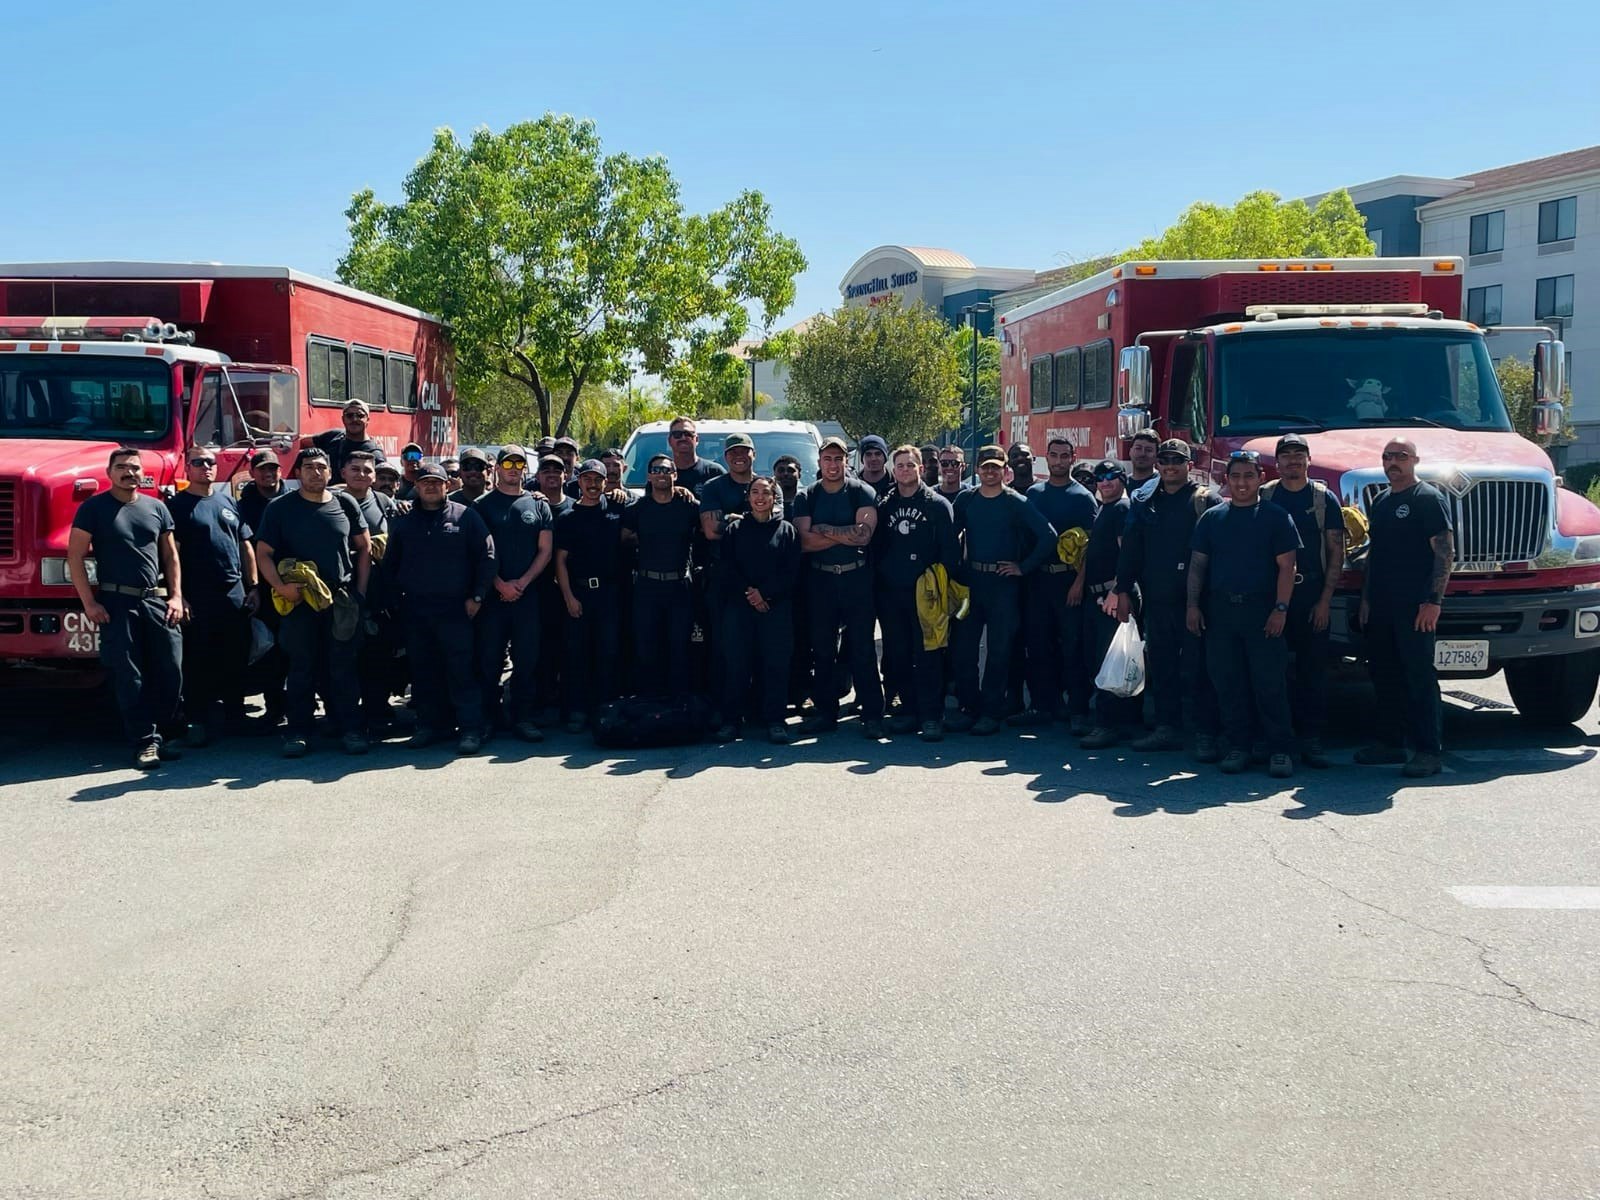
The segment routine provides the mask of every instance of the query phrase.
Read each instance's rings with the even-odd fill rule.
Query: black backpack
[[[636,697],[613,701],[602,706],[597,713],[593,733],[594,742],[602,747],[627,749],[674,746],[703,741],[710,729],[711,712],[707,701],[697,695],[669,699]]]

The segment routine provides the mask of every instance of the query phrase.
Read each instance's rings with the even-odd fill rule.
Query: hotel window
[[[1502,323],[1502,285],[1468,288],[1467,303],[1467,320],[1484,328]]]
[[[1536,284],[1536,298],[1534,320],[1539,321],[1549,318],[1559,318],[1570,319],[1573,314],[1574,286],[1574,275],[1540,278]]]
[[[1470,224],[1469,254],[1474,255],[1504,250],[1504,209],[1472,216]]]
[[[1576,196],[1541,203],[1539,207],[1538,224],[1538,243],[1543,244],[1575,238],[1576,210]]]

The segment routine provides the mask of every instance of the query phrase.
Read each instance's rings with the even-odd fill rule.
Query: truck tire
[[[1594,701],[1597,685],[1600,681],[1600,650],[1506,664],[1504,672],[1508,690],[1523,721],[1536,728],[1553,728],[1573,724],[1585,715]]]

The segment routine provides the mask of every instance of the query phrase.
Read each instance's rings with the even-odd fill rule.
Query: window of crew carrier
[[[311,405],[341,407],[350,399],[348,349],[344,343],[330,339],[314,336],[307,340],[307,379],[308,397]]]
[[[417,391],[417,367],[415,359],[407,355],[391,353],[387,356],[387,404],[390,411],[399,412],[414,412],[418,406]]]
[[[1046,352],[1033,356],[1029,364],[1030,376],[1030,388],[1029,407],[1031,412],[1049,412],[1052,401],[1052,356]]]

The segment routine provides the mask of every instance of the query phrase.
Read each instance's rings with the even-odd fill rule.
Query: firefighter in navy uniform
[[[1135,586],[1140,597],[1140,618],[1145,641],[1146,689],[1154,707],[1155,729],[1130,743],[1139,752],[1181,749],[1185,729],[1193,740],[1193,754],[1200,763],[1219,761],[1218,735],[1220,730],[1217,701],[1209,680],[1202,637],[1188,631],[1186,620],[1186,584],[1195,526],[1200,516],[1220,501],[1190,479],[1191,449],[1181,438],[1161,441],[1155,460],[1160,481],[1148,496],[1131,504],[1118,557],[1115,618],[1124,623],[1133,616]]]
[[[693,612],[690,576],[690,561],[695,537],[701,526],[701,506],[689,492],[676,487],[676,474],[671,455],[657,454],[647,462],[647,491],[622,511],[622,527],[637,543],[637,565],[630,616],[637,659],[637,692],[648,697],[666,697],[689,676]]]
[[[1222,772],[1236,774],[1250,765],[1255,738],[1251,718],[1266,744],[1272,778],[1292,777],[1292,728],[1288,708],[1287,649],[1283,634],[1289,611],[1300,539],[1293,520],[1283,508],[1260,501],[1261,469],[1255,451],[1233,451],[1228,460],[1229,503],[1209,509],[1195,524],[1186,593],[1188,632],[1205,636],[1207,664],[1219,704],[1228,750],[1221,763]]]
[[[275,730],[283,721],[286,711],[287,656],[277,641],[281,618],[272,603],[272,590],[258,574],[256,615],[273,635],[273,646],[247,670],[246,695],[258,689],[263,698],[264,709],[263,732]],[[236,501],[242,524],[252,531],[252,539],[260,528],[266,506],[288,490],[281,477],[281,464],[278,456],[270,449],[260,449],[251,454],[248,461],[251,482],[242,489]]]
[[[1066,603],[1079,571],[1061,558],[1058,548],[1024,582],[1023,612],[1027,678],[1031,707],[1012,719],[1014,724],[1039,725],[1054,719],[1066,721],[1075,735],[1087,734],[1094,679],[1083,655],[1082,606]],[[1094,496],[1071,477],[1076,448],[1065,436],[1052,436],[1046,445],[1047,478],[1033,484],[1026,492],[1027,502],[1040,512],[1058,539],[1070,530],[1078,530],[1086,540],[1098,510]]]
[[[364,628],[357,654],[362,728],[369,739],[382,740],[393,726],[390,697],[405,692],[408,663],[402,653],[403,635],[385,597],[381,572],[375,570],[370,577],[364,616]],[[399,514],[399,506],[393,498],[377,489],[378,461],[367,451],[354,450],[347,453],[341,474],[345,492],[356,500],[365,522],[376,559],[380,536],[386,544],[390,521]]]
[[[564,492],[565,468],[563,459],[553,453],[554,439],[546,439],[540,443],[550,451],[537,457],[533,494],[545,499],[552,516],[552,562],[534,582],[540,610],[540,646],[535,691],[536,723],[547,726],[558,722],[563,701],[562,676],[563,647],[567,622],[566,609],[554,567],[555,529],[563,514],[569,511],[576,502]]]
[[[311,438],[311,444],[325,451],[330,459],[332,478],[336,481],[342,478],[344,466],[352,452],[361,451],[371,455],[376,463],[384,460],[381,444],[367,433],[370,420],[370,409],[365,401],[358,398],[347,401],[342,411],[342,428],[324,431]]]
[[[569,732],[583,732],[599,705],[616,698],[616,667],[621,619],[622,509],[604,495],[606,473],[603,463],[591,458],[578,466],[580,496],[574,505],[556,520],[554,535],[557,580],[567,616],[562,634],[562,673]]]
[[[724,679],[721,689],[724,697],[746,697],[753,689],[759,720],[765,725],[768,741],[787,745],[792,739],[784,721],[788,680],[788,662],[792,649],[792,620],[788,609],[802,568],[799,538],[791,524],[778,515],[779,490],[773,478],[759,475],[751,483],[747,494],[749,513],[735,517],[725,526],[717,583],[723,593]],[[717,738],[726,742],[738,737],[737,709],[726,708]]]
[[[1293,661],[1293,680],[1289,696],[1302,764],[1316,769],[1331,765],[1321,743],[1327,708],[1326,691],[1331,652],[1329,630],[1332,599],[1345,558],[1345,530],[1341,505],[1324,484],[1309,478],[1310,448],[1304,435],[1290,432],[1279,439],[1275,449],[1278,479],[1262,486],[1262,499],[1284,508],[1295,521],[1301,540],[1294,590],[1284,636]]]
[[[496,572],[494,545],[485,524],[474,508],[446,499],[448,477],[442,464],[428,461],[419,470],[416,483],[417,499],[411,510],[393,520],[382,566],[384,583],[401,611],[419,725],[407,745],[418,749],[432,744],[453,725],[458,730],[457,752],[474,755],[481,747],[484,724],[482,691],[474,648],[474,623],[494,583]]]
[[[79,506],[69,535],[68,562],[70,577],[86,615],[99,629],[101,659],[109,673],[127,735],[134,746],[137,767],[154,770],[162,761],[181,757],[181,751],[167,740],[178,724],[181,701],[181,644],[178,627],[183,615],[181,572],[172,516],[161,502],[137,492],[145,474],[138,450],[123,448],[113,451],[106,466],[111,490],[90,497]],[[91,591],[85,559],[92,554],[96,561],[96,580]]]
[[[1355,762],[1366,764],[1406,763],[1401,773],[1412,779],[1435,775],[1442,767],[1441,704],[1434,655],[1437,627],[1454,560],[1454,537],[1449,507],[1439,489],[1415,477],[1419,458],[1415,444],[1400,438],[1386,444],[1381,457],[1390,488],[1369,506],[1370,540],[1360,605],[1360,621],[1380,716],[1379,741],[1356,751]],[[1400,736],[1411,742],[1412,756],[1406,759]]]
[[[1132,505],[1127,494],[1128,474],[1116,459],[1103,459],[1092,468],[1099,506],[1085,553],[1083,569],[1069,590],[1068,605],[1083,607],[1082,626],[1086,667],[1092,680],[1098,676],[1117,628],[1115,591],[1121,541]],[[1141,703],[1095,688],[1091,730],[1079,740],[1081,749],[1098,750],[1115,745],[1127,729],[1139,724]]]
[[[541,601],[539,585],[553,557],[553,514],[545,498],[523,491],[523,480],[528,464],[526,451],[518,444],[507,444],[496,455],[494,488],[476,502],[475,509],[484,521],[494,542],[497,573],[476,620],[479,675],[483,693],[485,736],[500,727],[502,714],[502,678],[509,648],[512,671],[509,687],[511,727],[522,741],[537,742],[544,736],[534,720],[537,700],[538,663],[541,645]]]
[[[943,738],[943,673],[939,650],[925,650],[916,597],[916,584],[923,574],[937,563],[954,573],[960,564],[960,552],[950,505],[921,480],[921,456],[913,446],[898,447],[893,454],[894,489],[879,500],[877,525],[872,544],[876,582],[875,604],[883,636],[883,670],[886,694],[898,697],[898,709],[886,722],[890,734],[919,730],[923,741],[935,742]]]
[[[217,738],[226,728],[241,730],[244,718],[244,684],[251,639],[250,619],[258,604],[256,568],[250,542],[251,532],[242,522],[232,496],[214,486],[218,461],[211,450],[197,446],[188,451],[185,464],[188,487],[165,501],[172,517],[184,583],[183,688],[188,743],[200,747]]]

